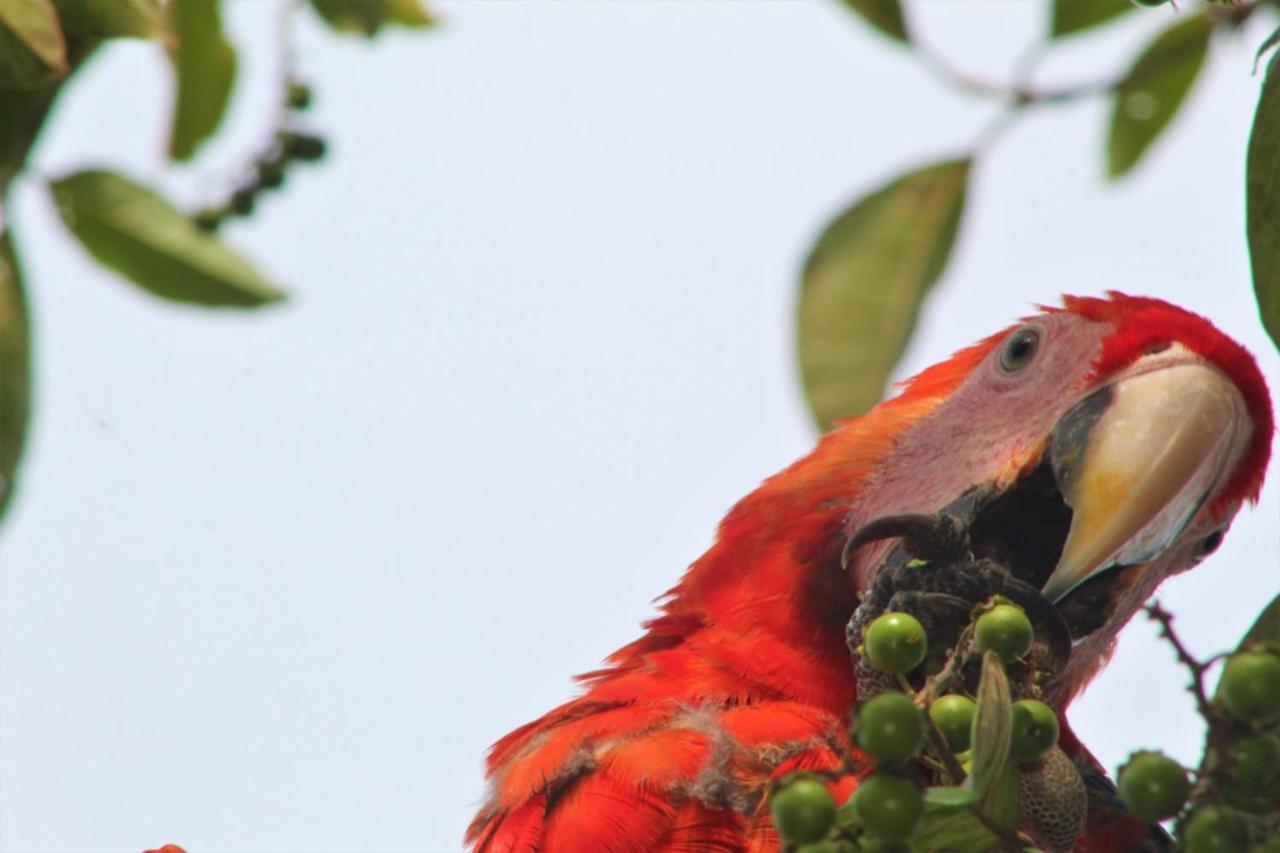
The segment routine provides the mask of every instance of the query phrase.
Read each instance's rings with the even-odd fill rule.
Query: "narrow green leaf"
[[[1256,51],[1254,59],[1253,72],[1256,73],[1258,63],[1266,53],[1280,43],[1280,28],[1274,31],[1264,40]]]
[[[885,35],[906,44],[911,41],[907,28],[900,0],[843,0],[844,4],[868,23]]]
[[[1172,120],[1188,94],[1204,63],[1213,27],[1208,17],[1202,14],[1189,17],[1163,31],[1144,49],[1114,92],[1108,146],[1108,173],[1111,178],[1121,177],[1132,169]]]
[[[159,0],[53,0],[66,33],[75,37],[99,39],[128,37],[150,39],[168,39],[169,35]]]
[[[898,360],[915,325],[922,299],[944,270],[961,218],[971,160],[962,159],[935,164],[907,174],[865,197],[835,219],[819,237],[804,266],[798,314],[798,347],[803,386],[813,416],[824,431],[836,420],[862,414],[879,401],[892,368]]]
[[[65,42],[58,17],[51,0],[3,0],[0,4],[0,86],[26,88],[44,85],[66,74],[68,70]]]
[[[169,53],[176,80],[175,103],[169,145],[170,158],[178,161],[191,160],[200,144],[215,132],[225,112],[235,80],[237,63],[235,49],[223,34],[219,2],[215,0],[171,0],[168,10],[175,43]]]
[[[29,320],[23,282],[11,231],[0,231],[0,518],[2,518],[15,493],[17,471],[25,443],[31,408],[31,346]]]
[[[283,299],[283,293],[261,275],[255,268],[212,236],[197,229],[189,219],[151,191],[114,173],[89,169],[60,179],[51,185],[52,194],[65,224],[96,259],[150,292],[165,299],[203,305],[252,307]]]
[[[1251,261],[1253,284],[1262,322],[1276,346],[1280,349],[1280,64],[1273,58],[1266,73],[1249,140],[1246,163],[1246,230]]]
[[[390,24],[408,28],[421,28],[433,26],[437,21],[433,14],[418,0],[310,0],[311,6],[332,30],[340,33],[361,35],[369,39],[377,35],[384,25]]]
[[[931,806],[926,801],[926,814],[918,830],[911,838],[913,850],[930,851],[964,851],[968,853],[980,853],[997,848],[998,840],[969,810],[953,811],[943,811]]]
[[[976,793],[973,789],[962,786],[953,786],[943,787],[936,786],[926,788],[924,795],[924,801],[927,809],[942,812],[954,811],[968,808],[978,803],[978,798]]]
[[[1059,38],[1083,31],[1111,21],[1134,8],[1133,0],[1053,0],[1050,24],[1050,37]]]
[[[972,770],[968,781],[981,800],[985,811],[1000,791],[999,781],[1009,763],[1012,731],[1012,702],[1010,689],[1003,665],[995,652],[987,651],[984,655],[976,701],[977,707],[973,725],[973,755]]]

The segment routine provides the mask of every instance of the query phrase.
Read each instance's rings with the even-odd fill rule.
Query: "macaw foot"
[[[923,665],[908,677],[916,688],[922,685],[924,677],[940,668],[972,618],[974,609],[999,595],[1023,607],[1033,625],[1037,639],[1027,660],[1036,672],[1057,673],[1064,667],[1071,653],[1071,634],[1059,611],[1035,588],[1013,576],[1007,568],[991,560],[975,558],[971,551],[966,522],[946,512],[932,515],[903,515],[881,518],[858,529],[847,542],[846,554],[867,543],[892,538],[899,540],[880,567],[847,627],[847,638],[853,656],[859,696],[862,700],[896,686],[892,677],[867,666],[857,651],[866,625],[884,612],[907,612],[921,621],[929,637],[929,654]]]

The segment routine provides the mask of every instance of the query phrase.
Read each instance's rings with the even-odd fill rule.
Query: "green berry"
[[[1012,705],[1012,733],[1011,748],[1014,758],[1021,762],[1030,762],[1040,758],[1056,745],[1059,734],[1059,725],[1056,713],[1046,704],[1037,700],[1019,700]]]
[[[797,844],[806,844],[818,841],[826,836],[834,822],[836,809],[834,799],[824,783],[810,776],[801,776],[785,783],[771,795],[769,805],[774,825],[780,835],[789,842]]]
[[[260,187],[275,188],[282,186],[285,180],[285,165],[283,160],[273,158],[257,164],[257,181]]]
[[[1245,738],[1230,746],[1230,751],[1233,777],[1236,783],[1248,787],[1262,786],[1280,776],[1280,737],[1273,735],[1261,735]]]
[[[1211,805],[1195,810],[1186,822],[1183,832],[1185,853],[1243,853],[1249,849],[1249,831],[1243,819],[1227,809]]]
[[[290,109],[302,111],[306,109],[310,106],[312,99],[312,93],[310,87],[304,83],[297,81],[292,81],[288,84],[287,95],[287,103]]]
[[[253,190],[249,188],[243,188],[235,192],[230,199],[229,206],[232,211],[239,215],[248,215],[253,211],[255,203],[255,194]]]
[[[925,725],[923,715],[910,697],[900,692],[887,692],[876,696],[863,704],[858,714],[858,741],[860,746],[878,762],[886,763],[906,760],[917,754],[923,743]]]
[[[1264,721],[1280,715],[1280,656],[1267,652],[1244,652],[1231,655],[1225,665],[1219,687],[1219,696],[1223,705],[1232,717],[1243,722]]]
[[[899,840],[909,838],[919,824],[923,813],[923,798],[917,786],[910,780],[899,776],[877,773],[863,780],[855,790],[850,799],[851,806],[862,827],[870,834],[888,840]]]
[[[978,652],[995,651],[1007,665],[1028,653],[1033,641],[1034,635],[1031,623],[1021,608],[1008,604],[998,604],[977,618],[973,642]]]
[[[1117,788],[1121,799],[1132,814],[1141,821],[1150,823],[1172,817],[1183,807],[1191,787],[1186,770],[1176,762],[1159,752],[1138,752],[1131,756],[1128,762],[1120,769]]]
[[[279,135],[279,139],[286,158],[312,162],[323,159],[328,148],[324,139],[315,135],[297,132],[284,132]]]
[[[886,672],[905,673],[913,669],[923,661],[927,648],[927,638],[923,625],[914,617],[905,613],[890,612],[880,615],[868,625],[864,632],[863,647],[867,660],[872,667]]]
[[[976,712],[976,706],[973,700],[959,694],[949,694],[940,697],[933,702],[929,709],[929,715],[934,724],[941,732],[952,751],[958,753],[968,749],[971,743],[972,725]]]

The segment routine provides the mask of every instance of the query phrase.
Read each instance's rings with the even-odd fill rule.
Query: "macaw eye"
[[[1220,530],[1215,530],[1198,543],[1196,547],[1196,552],[1199,556],[1204,557],[1216,551],[1223,541],[1223,532]]]
[[[1009,374],[1015,374],[1026,368],[1033,360],[1039,348],[1041,337],[1040,332],[1034,328],[1023,328],[1011,335],[1003,345],[999,354],[999,366],[1002,372]]]

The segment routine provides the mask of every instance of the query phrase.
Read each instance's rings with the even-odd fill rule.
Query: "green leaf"
[[[0,4],[0,86],[6,87],[29,88],[44,85],[66,74],[68,70],[65,42],[57,14],[51,0],[3,0]]]
[[[955,811],[944,811],[932,808],[926,800],[926,813],[921,825],[911,839],[913,850],[928,851],[963,851],[973,853],[996,849],[999,840],[969,810]]]
[[[948,259],[962,213],[971,160],[963,159],[934,164],[907,174],[865,197],[835,219],[821,235],[805,263],[798,312],[798,346],[803,385],[812,414],[824,431],[836,420],[862,414],[879,401],[890,372],[900,356],[913,329],[923,297],[940,276]]]
[[[1171,121],[1188,94],[1204,63],[1213,27],[1208,17],[1202,14],[1189,17],[1163,31],[1138,57],[1123,80],[1114,90],[1108,146],[1108,173],[1111,178],[1121,177],[1132,169]]]
[[[1246,164],[1246,230],[1251,261],[1253,284],[1262,322],[1275,344],[1280,348],[1280,66],[1273,57],[1264,80],[1248,144]]]
[[[175,102],[168,153],[174,161],[191,160],[200,144],[215,132],[225,112],[235,80],[237,63],[235,49],[223,34],[219,3],[215,0],[172,0],[169,6],[170,22],[176,41],[169,53],[176,80]]]
[[[437,25],[438,19],[418,0],[387,0],[388,4],[387,15],[387,20],[405,28],[428,28]]]
[[[221,244],[216,238],[197,229],[189,219],[151,191],[112,172],[91,170],[79,172],[54,182],[50,187],[62,218],[86,249],[99,261],[157,296],[174,301],[205,305],[253,307],[282,299],[285,295],[242,258]]]
[[[976,702],[977,706],[973,726],[973,753],[972,770],[968,782],[982,801],[984,810],[994,801],[1000,787],[997,783],[1010,763],[1012,727],[1012,702],[1010,689],[1003,665],[995,652],[987,651],[984,655]]]
[[[973,789],[962,786],[935,787],[927,787],[924,794],[925,808],[940,812],[946,812],[965,809],[978,804],[978,796]]]
[[[1269,35],[1260,45],[1255,54],[1253,72],[1256,73],[1258,64],[1266,52],[1280,43],[1280,27]]]
[[[909,43],[910,39],[901,5],[899,0],[842,0],[846,6],[880,32],[905,44]]]
[[[54,0],[66,34],[78,37],[98,39],[128,37],[151,39],[168,39],[168,34],[159,0]]]
[[[1086,30],[1113,20],[1134,8],[1133,0],[1054,0],[1051,11],[1050,32],[1051,38],[1059,38]]]
[[[1259,615],[1250,629],[1242,639],[1239,647],[1254,646],[1265,646],[1280,651],[1280,595],[1276,595]]]
[[[312,7],[333,30],[342,33],[355,34],[370,38],[375,37],[384,25],[393,24],[409,28],[420,28],[432,26],[436,23],[435,17],[417,0],[310,0]]]
[[[23,282],[11,230],[0,231],[0,518],[2,518],[15,493],[17,471],[25,443],[31,408],[31,346],[29,320]]]

